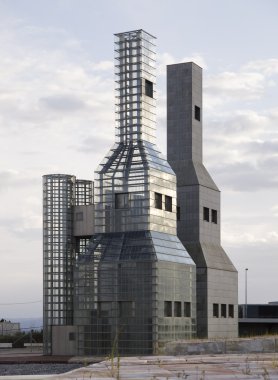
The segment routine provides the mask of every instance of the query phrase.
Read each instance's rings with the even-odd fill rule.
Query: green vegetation
[[[18,332],[12,335],[0,335],[0,343],[13,343],[13,347],[16,348],[22,348],[24,347],[24,343],[30,343],[32,339],[33,344],[34,343],[42,343],[43,341],[43,330],[35,330],[31,331],[25,332],[26,331],[20,332]]]

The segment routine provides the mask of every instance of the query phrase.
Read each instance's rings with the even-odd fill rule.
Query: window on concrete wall
[[[164,301],[164,316],[167,317],[172,317],[172,302],[170,301]]]
[[[181,317],[181,302],[175,301],[174,304],[174,316],[177,317]]]
[[[73,332],[69,332],[69,341],[74,341],[75,339],[75,333]]]
[[[153,83],[150,81],[146,79],[145,80],[145,95],[149,96],[149,97],[153,98]]]
[[[115,208],[118,209],[124,209],[129,208],[129,193],[116,193],[115,196]]]
[[[184,302],[184,317],[191,317],[191,303],[189,302]]]
[[[195,119],[199,121],[201,120],[201,111],[200,107],[199,107],[195,105]]]
[[[162,209],[162,194],[158,193],[155,193],[155,208],[160,209]]]
[[[215,303],[213,305],[213,317],[214,317],[218,318],[219,316],[219,305]]]
[[[209,208],[205,207],[203,207],[203,220],[208,222],[210,221],[209,212]]]
[[[211,219],[212,223],[218,224],[217,223],[217,210],[212,209],[211,212]]]
[[[172,197],[165,195],[165,210],[171,212],[172,212]]]
[[[228,308],[229,316],[230,318],[234,318],[234,305],[233,304],[229,304],[229,308],[228,306],[229,310]]]
[[[226,318],[226,304],[221,304],[221,317]]]
[[[75,218],[76,216],[76,221],[83,221],[83,212],[76,212]]]
[[[180,221],[181,216],[180,207],[181,206],[177,206],[176,211],[177,217],[177,221]]]

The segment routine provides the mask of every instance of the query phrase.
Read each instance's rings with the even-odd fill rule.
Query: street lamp
[[[247,318],[247,276],[248,268],[245,268],[245,313],[244,317]]]

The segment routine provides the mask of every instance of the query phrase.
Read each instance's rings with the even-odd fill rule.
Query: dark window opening
[[[203,220],[209,222],[210,218],[209,217],[209,208],[205,207],[203,209]]]
[[[165,195],[165,210],[171,212],[172,212],[172,197]]]
[[[221,317],[226,318],[226,304],[221,304]]]
[[[69,332],[69,341],[74,341],[75,339],[75,333],[73,332]]]
[[[219,305],[215,303],[213,305],[213,317],[217,317],[218,319],[219,315]]]
[[[83,221],[83,212],[77,212],[76,215],[76,221]]]
[[[175,301],[174,304],[174,316],[177,317],[181,317],[181,302]]]
[[[199,107],[195,105],[195,119],[199,121],[201,120],[201,111],[200,107]]]
[[[189,302],[184,302],[184,317],[191,317],[191,303]]]
[[[180,208],[180,206],[177,206],[176,212],[177,214],[177,221],[180,221],[181,217]]]
[[[111,309],[111,302],[98,302],[98,317],[109,317]]]
[[[164,301],[164,316],[167,317],[172,317],[172,302],[170,301]]]
[[[119,317],[134,317],[135,315],[135,302],[131,301],[119,301]]]
[[[146,79],[145,80],[145,95],[149,96],[149,97],[153,98],[153,83],[150,81]]]
[[[228,308],[229,312],[229,316],[230,318],[234,318],[234,305],[233,304],[229,304],[229,310]]]
[[[211,212],[211,217],[212,223],[213,223],[217,224],[217,210],[212,209]]]
[[[116,193],[115,196],[115,208],[118,209],[122,209],[129,208],[129,193]]]
[[[155,208],[160,209],[162,209],[162,194],[158,193],[155,193]]]

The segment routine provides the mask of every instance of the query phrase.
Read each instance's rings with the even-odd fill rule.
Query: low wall
[[[261,353],[274,353],[278,352],[278,336],[274,336],[272,337],[241,338],[235,339],[201,340],[182,341],[170,342],[165,345],[164,350],[164,354],[169,355],[189,355],[222,354],[238,354]]]

